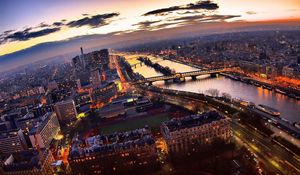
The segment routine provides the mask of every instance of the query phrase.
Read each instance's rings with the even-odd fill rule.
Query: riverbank
[[[260,81],[257,80],[239,73],[233,72],[228,72],[226,73],[221,73],[221,75],[225,76],[233,80],[242,82],[259,87],[270,90],[274,90],[277,93],[279,93],[295,99],[300,100],[300,90],[288,88],[286,88],[268,83]]]

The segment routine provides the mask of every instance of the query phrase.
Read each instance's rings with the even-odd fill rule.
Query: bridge
[[[218,74],[223,72],[227,70],[225,69],[213,69],[211,70],[200,70],[187,72],[181,73],[176,73],[172,75],[166,76],[160,76],[147,78],[136,81],[135,83],[139,84],[143,84],[147,83],[150,85],[152,85],[153,82],[160,81],[167,81],[172,80],[176,82],[177,81],[185,81],[185,77],[190,77],[194,80],[196,80],[196,77],[201,75],[205,75],[209,74],[213,77],[214,77]]]

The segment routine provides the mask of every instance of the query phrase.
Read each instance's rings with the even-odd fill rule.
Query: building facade
[[[219,138],[226,141],[230,139],[232,135],[230,124],[230,120],[222,116],[218,113],[214,111],[211,111],[206,113],[188,116],[184,118],[177,119],[173,119],[162,124],[161,129],[162,134],[167,144],[168,148],[170,152],[183,152],[188,151],[189,146],[195,142],[203,144],[210,143],[215,139]]]
[[[15,119],[15,121],[17,128],[19,128],[26,132],[28,132],[41,120],[42,120],[43,117],[41,116],[36,116],[32,113],[28,113],[22,117],[18,118]]]
[[[25,138],[22,130],[20,128],[19,130],[15,130],[6,132],[1,132],[0,137],[0,154],[7,154],[15,152],[18,152],[27,149],[27,146]]]
[[[122,133],[113,134],[109,135],[99,135],[92,137],[86,139],[78,143],[73,143],[73,145],[68,159],[70,166],[72,170],[72,174],[76,175],[83,174],[117,174],[128,173],[134,170],[141,172],[147,169],[155,169],[155,167],[159,166],[157,153],[156,152],[155,142],[151,135],[149,130],[142,128],[144,129],[139,129]],[[83,149],[81,146],[80,145],[84,144],[85,146]]]
[[[49,150],[43,150],[39,151],[35,150],[36,151],[24,151],[10,155],[5,161],[3,167],[2,166],[3,175],[53,175],[53,168],[51,164],[54,160],[53,156]]]
[[[112,82],[107,84],[106,84],[102,86],[92,90],[91,93],[91,99],[92,103],[96,104],[99,103],[104,103],[109,101],[113,96],[117,95],[118,89],[116,84]]]
[[[72,59],[74,70],[75,77],[79,80],[78,83],[79,81],[78,88],[89,85],[91,83],[98,85],[101,81],[99,81],[101,78],[102,73],[109,69],[109,53],[107,49],[104,49],[97,51],[92,52],[84,55],[81,47],[81,55],[77,56]]]
[[[75,105],[75,102],[71,99],[68,100],[59,102],[55,104],[54,109],[58,119],[60,123],[64,124],[69,123],[76,120],[77,113]]]
[[[56,136],[60,131],[60,125],[58,120],[56,114],[52,112],[53,113],[46,113],[47,117],[42,121],[35,127],[31,130],[30,129],[29,136],[30,140],[33,147],[45,148],[49,148],[51,142]]]

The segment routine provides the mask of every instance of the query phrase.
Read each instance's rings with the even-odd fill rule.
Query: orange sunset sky
[[[128,33],[143,30],[153,31],[168,28],[173,28],[181,26],[190,25],[191,21],[195,24],[213,22],[241,22],[245,23],[250,22],[275,21],[279,20],[284,21],[299,21],[300,17],[300,0],[243,0],[239,1],[235,0],[197,1],[185,0],[116,0],[105,1],[103,0],[90,0],[82,1],[60,0],[45,1],[25,0],[5,0],[0,2],[0,27],[0,56],[16,52],[33,46],[41,43],[65,40],[76,37],[86,35],[115,33]],[[158,13],[154,10],[160,10],[163,9],[163,13]],[[180,7],[175,10],[171,9],[173,7]],[[96,15],[102,15],[106,15],[97,17]],[[148,12],[154,12],[147,15]]]

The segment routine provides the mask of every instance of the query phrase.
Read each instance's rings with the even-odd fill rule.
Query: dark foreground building
[[[35,151],[23,151],[14,153],[7,157],[3,160],[3,163],[0,168],[0,174],[7,175],[52,175],[53,173],[53,168],[51,164],[54,160],[54,159],[50,151],[45,149],[40,150],[42,151],[33,150]],[[1,171],[2,168],[2,173]]]
[[[73,139],[76,140],[73,144],[68,160],[72,170],[72,174],[76,175],[103,174],[133,174],[150,171],[159,167],[159,164],[155,144],[155,142],[148,129],[143,128],[131,131],[119,133],[108,135],[100,135],[94,136],[83,140]]]
[[[205,113],[188,116],[184,118],[177,119],[173,119],[162,124],[161,129],[162,134],[167,144],[168,148],[170,152],[178,153],[182,153],[188,151],[189,146],[196,143],[205,144],[210,143],[216,139],[221,139],[225,141],[229,141],[232,136],[232,133],[230,125],[230,120],[221,115],[215,111],[210,111]]]

